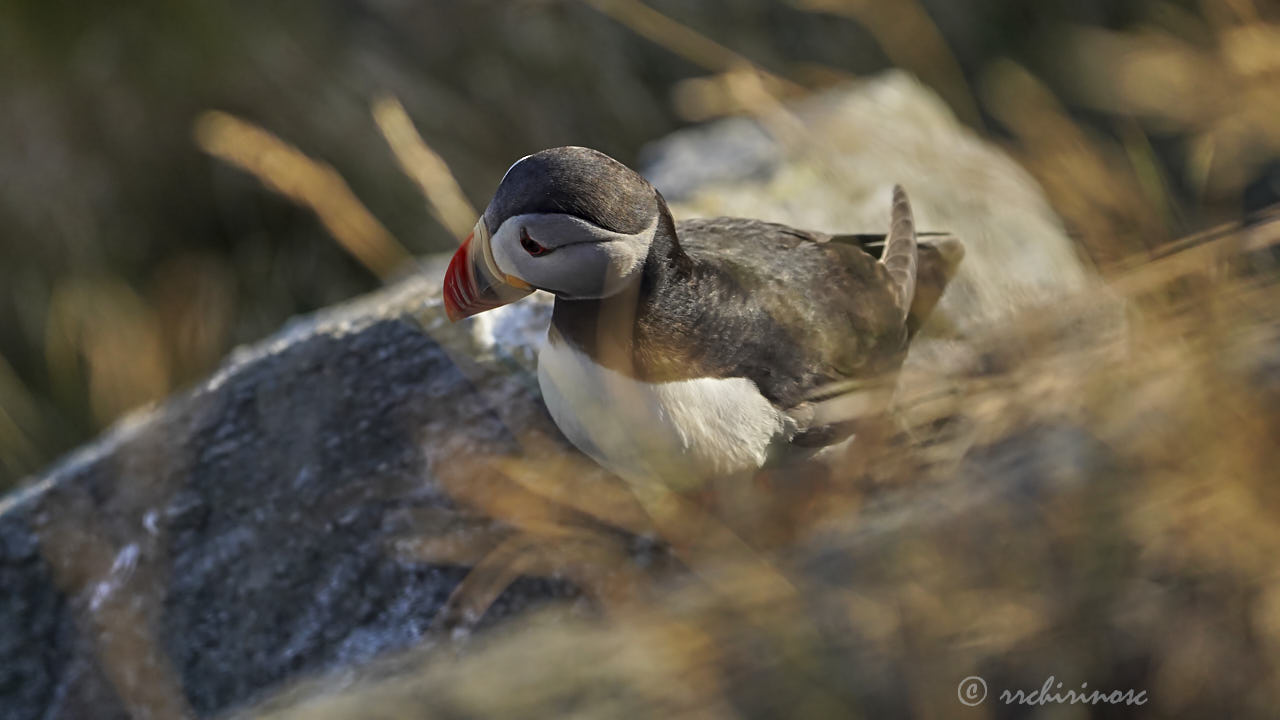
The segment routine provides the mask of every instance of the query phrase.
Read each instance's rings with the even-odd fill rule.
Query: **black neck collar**
[[[658,221],[642,271],[630,286],[607,298],[583,300],[556,298],[552,318],[552,342],[569,342],[597,361],[611,366],[630,363],[635,334],[635,320],[672,284],[686,279],[692,274],[693,262],[681,247],[673,218],[664,198],[655,190],[658,206]],[[619,354],[606,362],[603,355],[606,351]]]

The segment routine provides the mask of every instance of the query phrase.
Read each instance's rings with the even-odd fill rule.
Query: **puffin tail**
[[[892,212],[890,229],[885,242],[885,248],[880,261],[888,272],[893,282],[893,288],[901,314],[904,320],[911,308],[915,293],[917,273],[917,240],[911,208],[907,195],[901,186],[895,185],[893,192]]]

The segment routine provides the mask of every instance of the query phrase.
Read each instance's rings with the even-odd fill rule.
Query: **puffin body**
[[[853,381],[882,377],[901,366],[911,336],[941,292],[915,294],[917,274],[949,280],[963,252],[955,239],[918,246],[906,194],[895,187],[891,228],[887,236],[834,236],[756,220],[725,218],[674,221],[661,195],[636,173],[601,153],[583,148],[556,148],[523,159],[510,168],[475,231],[457,252],[445,279],[445,302],[451,318],[458,319],[544,289],[557,295],[547,341],[539,356],[539,383],[550,414],[568,440],[603,466],[634,482],[657,480],[674,488],[697,488],[708,479],[753,472],[774,461],[807,454],[847,439],[854,430],[851,417],[824,417],[820,404]]]

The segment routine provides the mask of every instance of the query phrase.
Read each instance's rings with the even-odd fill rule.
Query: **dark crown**
[[[574,216],[614,232],[635,234],[650,226],[658,207],[656,190],[636,172],[602,152],[582,147],[557,147],[531,155],[512,166],[502,181],[485,214],[485,219],[492,233],[504,221],[513,216],[532,213],[560,213]]]

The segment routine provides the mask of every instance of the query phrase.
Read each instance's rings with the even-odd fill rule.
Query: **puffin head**
[[[639,276],[666,207],[655,189],[636,172],[603,153],[583,147],[558,147],[527,156],[510,167],[475,228],[453,256],[444,279],[444,301],[449,318],[454,321],[513,302],[540,288],[564,299],[600,299],[620,291]]]

